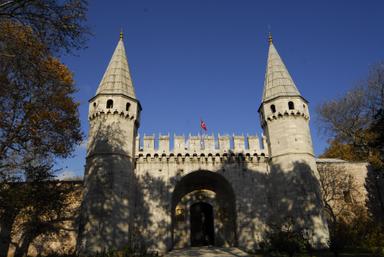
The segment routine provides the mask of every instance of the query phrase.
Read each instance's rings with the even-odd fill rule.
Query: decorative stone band
[[[275,120],[288,117],[289,116],[303,117],[305,120],[309,120],[310,118],[308,114],[299,110],[291,110],[289,111],[287,110],[283,112],[277,112],[272,115],[266,116],[265,119],[261,119],[261,125],[263,129],[266,125],[266,122],[272,122]]]
[[[306,113],[302,112],[299,110],[290,110],[292,111],[279,112],[276,113],[265,118],[269,121],[271,121],[279,118],[283,118],[285,116],[301,116],[308,120],[309,118],[309,117]]]
[[[101,117],[105,115],[118,115],[124,118],[132,120],[136,118],[134,116],[129,114],[128,112],[124,111],[120,111],[120,112],[116,109],[111,109],[107,111],[102,110],[93,112],[92,115],[89,116],[89,120],[91,121],[99,117]]]
[[[153,135],[147,137],[145,134],[142,141],[139,135],[136,139],[136,157],[141,156],[147,157],[148,156],[154,157],[154,155],[171,157],[172,155],[185,157],[192,156],[204,157],[213,156],[239,156],[266,156],[268,153],[266,138],[262,135],[262,141],[260,145],[259,137],[255,135],[250,136],[236,135],[231,136],[218,134],[217,138],[213,135],[199,135],[195,136],[189,135],[187,139],[183,136],[174,135],[173,140],[173,148],[171,149],[170,135],[159,135],[158,139]]]
[[[193,163],[215,164],[218,163],[222,164],[239,163],[263,163],[268,161],[268,156],[267,158],[263,152],[261,155],[254,153],[253,155],[249,152],[244,154],[242,153],[234,154],[236,153],[218,153],[214,154],[210,153],[206,155],[207,154],[202,153],[198,154],[197,153],[191,154],[187,153],[183,154],[180,153],[176,155],[174,153],[166,154],[165,153],[161,154],[155,153],[156,154],[151,154],[147,153],[145,156],[143,153],[139,153],[136,157],[136,161],[140,163],[150,163],[148,162],[157,163],[184,163],[188,162]]]

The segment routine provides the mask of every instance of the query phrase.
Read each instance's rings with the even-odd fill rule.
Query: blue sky
[[[88,23],[94,35],[90,38],[87,49],[77,52],[76,56],[64,56],[62,60],[73,71],[78,91],[75,99],[80,102],[80,116],[85,136],[88,129],[87,113],[89,99],[93,97],[119,38],[120,28],[124,30],[124,40],[136,94],[142,105],[140,134],[197,134],[199,130],[199,118],[203,118],[208,127],[209,133],[234,134],[262,134],[257,111],[260,104],[268,49],[267,39],[268,31],[272,32],[275,45],[302,95],[310,102],[312,135],[315,153],[320,154],[326,146],[326,138],[320,134],[316,120],[315,108],[319,103],[340,96],[353,86],[367,74],[369,66],[384,59],[384,19],[382,15],[384,1],[312,1],[192,0],[156,0],[102,1],[89,1]],[[58,167],[69,174],[84,175],[85,149],[83,144],[77,148],[73,158],[59,161]]]

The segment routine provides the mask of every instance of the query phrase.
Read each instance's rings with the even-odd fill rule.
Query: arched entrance
[[[236,231],[236,210],[235,195],[231,185],[222,175],[215,172],[205,171],[200,170],[188,174],[182,178],[176,185],[172,195],[172,234],[173,248],[182,248],[190,246],[204,245],[227,246],[236,246],[237,242]]]

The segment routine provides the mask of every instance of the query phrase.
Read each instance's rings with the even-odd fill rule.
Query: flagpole
[[[200,134],[201,132],[200,139],[200,145],[203,151],[204,149],[205,151],[205,145],[203,139],[203,132],[204,134],[202,125],[203,121],[201,117],[200,119]]]
[[[202,118],[200,116],[200,125],[199,123],[200,131],[200,146],[202,149],[203,151],[204,149],[202,138],[202,132],[203,134],[202,129],[202,125],[201,127],[202,122]]]

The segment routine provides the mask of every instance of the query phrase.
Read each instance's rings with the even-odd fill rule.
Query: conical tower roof
[[[269,40],[269,50],[265,77],[264,86],[263,97],[262,101],[264,102],[280,96],[301,96],[287,69],[277,51],[272,41],[272,37],[270,35]]]
[[[96,94],[122,94],[136,99],[133,85],[130,73],[124,45],[123,40],[123,36],[121,32],[119,41],[113,54],[108,66],[100,83],[97,90]]]

